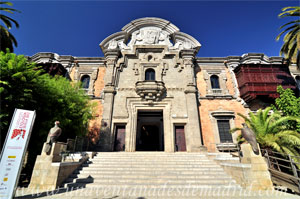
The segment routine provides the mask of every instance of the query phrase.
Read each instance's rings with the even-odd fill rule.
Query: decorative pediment
[[[126,25],[122,28],[122,31],[129,33],[127,34],[132,34],[132,33],[145,27],[151,27],[158,28],[158,29],[166,31],[168,34],[168,35],[172,34],[176,32],[179,32],[179,28],[177,27],[169,21],[160,18],[150,17],[146,17],[144,18],[140,18],[132,21]]]
[[[156,45],[160,46],[164,45],[168,47],[171,51],[178,50],[176,51],[187,50],[195,50],[196,52],[200,49],[201,45],[196,39],[189,35],[181,32],[177,27],[170,22],[166,20],[158,18],[153,18],[147,17],[134,20],[122,28],[122,31],[117,33],[113,34],[105,39],[101,42],[100,46],[103,52],[105,52],[108,50],[113,50],[128,51],[132,50],[135,45],[141,46],[142,45]]]
[[[118,43],[122,43],[127,41],[128,37],[128,34],[125,32],[121,31],[113,34],[104,39],[100,44],[100,46],[103,52],[105,52],[107,50],[117,49],[118,47]]]

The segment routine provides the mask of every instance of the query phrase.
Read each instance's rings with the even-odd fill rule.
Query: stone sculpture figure
[[[256,155],[259,155],[259,150],[258,145],[256,139],[255,133],[246,125],[248,124],[243,123],[242,126],[243,124],[243,129],[241,130],[242,134],[242,135],[251,146],[253,151]]]
[[[60,136],[62,131],[60,127],[59,128],[60,123],[59,121],[55,121],[55,126],[50,129],[47,139],[46,144],[47,142],[47,144],[44,151],[47,153],[51,150],[52,144],[57,142],[58,137]]]

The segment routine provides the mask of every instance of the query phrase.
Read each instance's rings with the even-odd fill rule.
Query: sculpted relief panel
[[[132,33],[132,37],[130,42],[128,44],[130,47],[134,45],[141,45],[156,44],[172,46],[172,44],[169,39],[169,36],[167,32],[154,27],[146,27],[148,28],[143,28]]]

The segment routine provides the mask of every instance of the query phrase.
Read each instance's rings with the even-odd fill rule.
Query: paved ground
[[[59,189],[53,191],[45,192],[41,192],[36,190],[22,189],[18,189],[16,195],[15,199],[34,198],[57,199],[79,199],[83,198],[88,199],[97,199],[101,198],[106,199],[152,199],[157,198],[161,199],[168,198],[181,198],[186,198],[190,199],[194,198],[209,199],[218,199],[222,198],[231,199],[239,199],[243,198],[248,199],[255,199],[259,198],[264,199],[299,199],[300,197],[299,195],[294,195],[274,190],[270,191],[257,191],[241,190],[228,189],[224,188],[224,189],[197,188],[186,188],[174,190],[169,188],[163,187],[159,189],[153,189],[149,188],[145,189],[134,188],[118,190],[101,189],[101,187],[97,188],[84,188],[75,190]]]

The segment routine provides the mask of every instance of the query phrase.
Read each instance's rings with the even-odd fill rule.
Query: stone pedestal
[[[61,158],[60,154],[62,151],[66,151],[67,145],[65,143],[57,142],[52,145],[51,150],[49,153],[44,152],[47,144],[45,143],[44,142],[43,148],[41,154],[41,156],[51,156],[52,163],[53,162],[61,162]]]
[[[46,142],[44,144],[41,155],[37,156],[30,183],[29,187],[30,189],[49,190],[53,190],[60,186],[67,177],[77,168],[81,165],[83,161],[84,161],[89,157],[83,158],[79,161],[70,163],[71,162],[65,163],[61,163],[62,158],[60,155],[61,152],[66,150],[66,143],[54,143],[49,154],[45,153],[44,150],[46,146]]]
[[[262,157],[261,153],[261,151],[259,155],[255,155],[252,149],[250,144],[242,144],[241,146],[241,150],[243,154],[243,156],[241,159],[241,163],[247,164],[251,164],[251,168],[249,172],[245,173],[245,179],[247,182],[249,188],[250,185],[250,189],[255,190],[268,190],[273,189],[273,184],[271,180],[270,174],[268,170],[268,166],[264,158]]]

